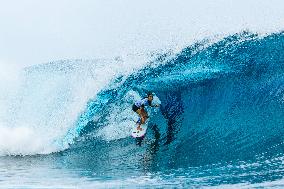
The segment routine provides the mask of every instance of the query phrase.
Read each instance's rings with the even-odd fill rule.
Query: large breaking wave
[[[23,74],[23,83],[15,95],[9,97],[8,110],[1,115],[2,120],[1,127],[2,131],[0,151],[1,155],[13,154],[18,155],[49,153],[65,150],[68,156],[81,157],[72,159],[79,165],[93,157],[113,158],[116,165],[126,160],[135,158],[137,154],[145,152],[146,166],[167,167],[184,167],[216,163],[224,161],[249,160],[260,157],[281,154],[283,148],[284,118],[284,33],[279,33],[262,36],[245,32],[229,36],[217,42],[200,42],[187,47],[176,53],[171,52],[163,53],[153,56],[150,61],[146,58],[140,56],[132,60],[117,59],[113,61],[85,61],[81,60],[63,61],[27,68]],[[151,115],[147,137],[138,151],[134,141],[129,135],[129,130],[133,125],[136,117],[131,109],[131,105],[135,99],[141,98],[148,91],[153,91],[162,102],[161,108],[157,110],[153,109],[149,110]],[[115,166],[111,164],[106,166]]]

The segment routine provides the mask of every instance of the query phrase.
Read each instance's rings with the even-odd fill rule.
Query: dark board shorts
[[[132,109],[135,113],[138,109],[141,109],[138,107],[134,104],[133,104]]]

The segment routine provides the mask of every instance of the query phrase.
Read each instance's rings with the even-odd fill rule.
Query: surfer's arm
[[[154,104],[156,105],[151,105],[151,107],[159,107],[161,105],[158,104]]]

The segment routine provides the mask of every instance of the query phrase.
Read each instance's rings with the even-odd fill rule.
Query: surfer
[[[144,107],[147,106],[155,107],[159,107],[159,105],[158,104],[154,105],[152,105],[153,95],[150,91],[147,95],[148,96],[144,98],[135,102],[132,107],[132,110],[137,113],[140,117],[141,118],[137,121],[138,125],[137,130],[143,131],[142,130],[141,125],[144,124],[148,117],[148,114]]]

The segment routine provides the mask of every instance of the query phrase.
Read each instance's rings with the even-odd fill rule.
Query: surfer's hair
[[[148,92],[147,95],[147,97],[152,96],[153,96],[153,93],[152,92]]]

